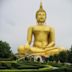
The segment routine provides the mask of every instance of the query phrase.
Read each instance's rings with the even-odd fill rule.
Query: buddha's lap
[[[43,48],[33,47],[27,48],[23,45],[20,50],[19,48],[19,51],[23,53],[24,50],[24,52],[27,51],[31,51],[36,53],[37,52],[48,52],[46,53],[51,52],[56,52],[57,51],[58,52],[64,50],[62,48],[54,47],[49,47],[48,49],[48,47],[44,49]]]

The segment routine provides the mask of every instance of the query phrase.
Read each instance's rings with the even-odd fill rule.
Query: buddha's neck
[[[40,23],[42,22],[38,23],[38,25],[45,25],[45,23]]]

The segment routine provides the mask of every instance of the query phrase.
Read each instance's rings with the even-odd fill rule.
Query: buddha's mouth
[[[39,19],[44,20],[44,18],[41,18]]]

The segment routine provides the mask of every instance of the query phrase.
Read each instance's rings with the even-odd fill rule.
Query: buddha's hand
[[[30,46],[27,42],[25,46],[25,53],[26,55],[30,55],[32,51],[31,50]]]
[[[30,48],[30,45],[28,43],[26,43],[25,48],[28,48],[26,49]]]
[[[55,42],[52,42],[46,46],[48,47],[46,48],[55,47]]]

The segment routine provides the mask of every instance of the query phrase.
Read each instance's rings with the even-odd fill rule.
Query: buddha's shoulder
[[[45,28],[52,30],[53,29],[54,31],[54,27],[53,27],[49,25],[45,25]]]
[[[48,27],[52,30],[53,29],[54,31],[54,27],[49,25],[50,26],[46,26]]]
[[[38,25],[36,25],[28,27],[28,29],[42,29],[40,28],[47,30],[53,30],[55,29],[51,26],[47,25],[40,26]]]
[[[28,29],[33,29],[34,26],[29,26]]]
[[[29,26],[28,29],[32,29],[37,28],[40,26],[34,25],[33,26]]]
[[[46,28],[51,28],[51,26],[45,25],[42,26],[36,25],[29,27],[32,28],[43,28],[41,27]]]

